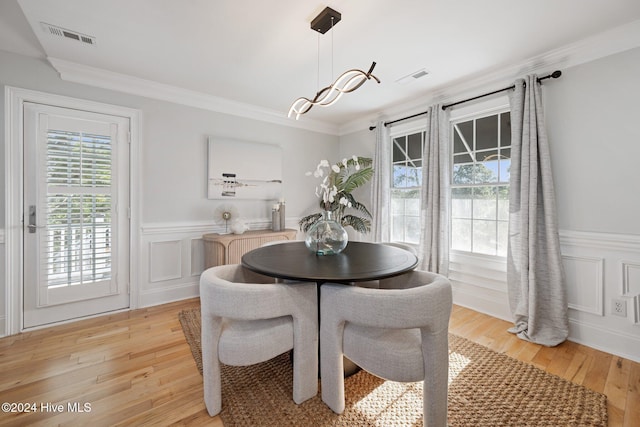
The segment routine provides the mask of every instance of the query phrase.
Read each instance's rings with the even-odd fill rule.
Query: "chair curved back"
[[[407,251],[416,256],[418,256],[417,250],[412,246],[408,244],[401,242],[382,242],[378,244],[399,248]],[[360,287],[371,288],[381,288],[381,280],[370,280],[368,281],[364,281],[353,283]]]
[[[395,247],[406,250],[413,254],[417,256],[418,254],[416,248],[409,244],[401,242],[383,242],[382,244]]]
[[[424,426],[445,426],[447,413],[448,367],[448,327],[452,304],[452,292],[449,280],[441,275],[423,271],[414,271],[380,281],[380,288],[376,289],[324,284],[321,288],[321,355],[322,399],[336,414],[344,411],[344,381],[342,373],[343,355],[373,374],[392,381],[409,381],[424,380]]]
[[[283,284],[275,283],[273,278],[255,273],[239,265],[223,265],[207,269],[202,275],[200,281],[200,296],[201,300],[203,376],[205,404],[211,417],[218,414],[222,408],[220,362],[231,365],[248,365],[268,360],[288,350],[294,349],[293,364],[293,399],[297,404],[317,395],[318,345],[317,289],[315,283],[303,282]]]

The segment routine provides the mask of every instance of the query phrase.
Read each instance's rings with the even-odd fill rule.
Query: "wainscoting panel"
[[[603,304],[604,284],[603,270],[604,264],[604,258],[598,258],[580,257],[563,255],[562,258],[565,271],[568,303],[569,308],[602,316],[604,312]]]
[[[140,263],[138,293],[138,306],[142,307],[156,305],[199,296],[199,276],[205,269],[205,247],[202,235],[210,233],[219,233],[224,232],[224,227],[217,225],[213,222],[191,222],[187,223],[146,224],[141,227],[140,242]],[[266,229],[270,222],[263,219],[247,221],[252,230]]]
[[[7,295],[6,288],[5,259],[6,261],[5,250],[5,230],[0,228],[0,297],[1,295],[0,304],[0,337],[5,336],[7,332],[6,317],[6,303],[5,305]]]
[[[631,296],[640,295],[640,263],[626,260],[621,260],[622,274],[622,294],[626,296]]]
[[[212,223],[193,223],[145,224],[141,230],[141,245],[140,264],[148,268],[141,268],[139,272],[138,300],[141,307],[156,305],[183,299],[199,296],[199,277],[204,269],[204,248],[202,234],[224,231]]]
[[[149,243],[149,280],[151,283],[179,279],[182,277],[181,266],[182,262],[182,246],[180,240],[170,240],[168,241],[155,241]]]
[[[205,251],[204,240],[201,238],[192,238],[190,248],[191,255],[190,270],[190,275],[199,277],[205,268]]]
[[[640,307],[638,303],[640,296],[640,236],[561,230],[560,239],[566,276],[569,302],[570,340],[634,360],[640,362],[640,326],[637,321],[640,316]],[[612,308],[615,301],[623,301],[626,305],[626,317],[615,314]]]
[[[569,340],[640,362],[640,236],[561,230],[560,239],[563,264],[565,269],[570,328]],[[506,273],[506,259],[478,256],[452,251],[450,262],[450,279],[452,283],[454,303],[477,310],[508,321],[512,321],[508,300]],[[612,314],[613,300],[621,300],[626,303],[627,317]]]

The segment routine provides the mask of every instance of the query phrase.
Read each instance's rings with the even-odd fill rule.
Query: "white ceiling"
[[[0,0],[0,49],[29,56],[54,58],[171,86],[252,106],[285,117],[292,102],[299,96],[313,97],[317,89],[328,85],[342,72],[351,68],[367,70],[374,60],[377,64],[373,74],[381,80],[381,85],[370,80],[354,93],[343,96],[337,104],[328,108],[314,108],[299,120],[315,120],[338,126],[423,97],[441,88],[519,64],[600,33],[640,19],[640,0],[484,0],[333,0],[329,2],[286,0]],[[319,36],[309,28],[309,23],[327,5],[342,13],[342,21],[326,34]],[[42,30],[40,21],[97,38],[94,46],[51,35]],[[394,81],[423,68],[430,74],[405,86]]]

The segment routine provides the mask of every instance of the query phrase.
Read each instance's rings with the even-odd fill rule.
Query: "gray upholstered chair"
[[[208,413],[213,416],[219,413],[222,407],[220,363],[237,366],[246,366],[266,361],[293,348],[293,401],[298,404],[316,395],[318,384],[318,320],[317,289],[315,283],[305,282],[282,284],[275,284],[273,278],[257,274],[239,265],[224,265],[211,268],[203,272],[200,281],[200,289],[202,324],[202,350],[204,398]]]
[[[321,288],[321,361],[322,400],[336,413],[342,413],[345,407],[343,367],[343,355],[365,370],[384,379],[401,382],[424,381],[423,411],[425,427],[446,427],[447,417],[448,370],[448,327],[452,304],[452,293],[450,281],[445,276],[423,271],[413,271],[396,277],[382,280],[378,289],[330,284],[324,284]]]

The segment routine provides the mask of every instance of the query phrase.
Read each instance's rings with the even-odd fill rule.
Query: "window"
[[[506,256],[507,251],[509,180],[511,149],[511,136],[510,113],[503,110],[479,117],[453,120],[451,133],[453,146],[451,225],[452,230],[451,249],[489,255]]]
[[[112,198],[112,142],[110,136],[50,129],[47,133],[46,156],[46,175],[45,179],[47,187],[46,212],[47,235],[46,239],[47,281],[49,287],[77,285],[111,279],[111,262],[110,233],[112,225],[111,216],[113,207]]]
[[[420,227],[420,190],[422,183],[422,154],[425,135],[425,131],[414,131],[392,137],[392,172],[391,195],[391,240],[416,244],[419,243]]]

